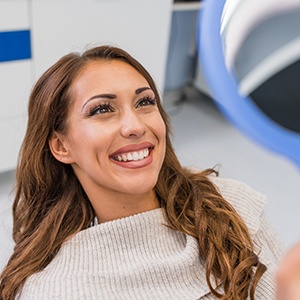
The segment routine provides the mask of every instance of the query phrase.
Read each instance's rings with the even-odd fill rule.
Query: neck
[[[144,212],[160,207],[158,199],[156,197],[155,192],[152,190],[145,194],[139,195],[125,195],[123,194],[113,198],[110,197],[105,199],[97,200],[90,199],[96,214],[99,223],[107,222]]]

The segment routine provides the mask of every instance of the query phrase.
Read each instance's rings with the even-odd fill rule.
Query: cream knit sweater
[[[59,252],[48,266],[42,271],[29,277],[17,299],[25,300],[78,299],[134,299],[177,300],[215,299],[210,293],[205,278],[205,269],[203,261],[199,257],[197,240],[192,237],[168,228],[162,210],[161,208],[94,226],[79,233],[63,244]],[[256,299],[275,299],[274,288],[274,271],[281,253],[281,248],[276,235],[265,219],[262,210],[265,203],[265,197],[240,182],[216,178],[214,181],[225,198],[236,208],[247,224],[253,237],[261,259],[267,266],[268,270],[264,275],[260,282],[256,292]]]

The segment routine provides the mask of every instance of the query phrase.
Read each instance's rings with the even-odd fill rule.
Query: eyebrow
[[[149,87],[140,87],[142,88],[138,88],[135,92],[136,95],[137,93],[137,95],[141,93],[146,90],[151,90],[151,88]]]
[[[99,98],[114,99],[116,98],[116,95],[114,94],[104,93],[106,94],[99,94],[95,95],[90,98],[83,104],[82,109],[82,111],[87,104],[89,102],[92,100]],[[146,90],[151,90],[151,88],[149,87],[143,87],[139,88],[135,90],[135,94],[137,95],[145,91]]]

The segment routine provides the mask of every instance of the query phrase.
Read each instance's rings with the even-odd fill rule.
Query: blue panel
[[[0,63],[2,62],[18,60],[29,59],[31,58],[30,30],[22,30],[20,31],[10,31],[0,32]]]

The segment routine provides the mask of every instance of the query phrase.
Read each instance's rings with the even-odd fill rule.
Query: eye
[[[145,97],[139,100],[137,104],[137,107],[151,106],[155,106],[157,103],[156,99],[154,99],[150,97],[146,96],[148,97]]]
[[[112,106],[108,103],[104,104],[100,104],[90,110],[89,115],[90,116],[92,116],[98,114],[104,114],[109,113],[114,111]]]

